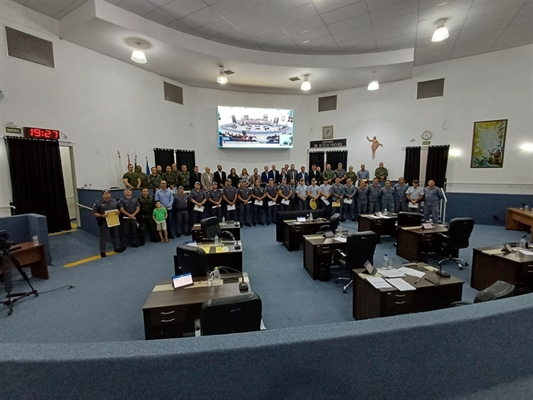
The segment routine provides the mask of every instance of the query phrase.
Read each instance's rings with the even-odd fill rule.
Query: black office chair
[[[257,331],[261,330],[262,312],[262,302],[260,297],[255,293],[251,292],[249,293],[233,296],[210,299],[205,301],[201,307],[200,318],[195,321],[195,330],[196,336],[200,336]]]
[[[347,285],[344,286],[343,291],[345,294],[347,288],[353,283],[352,271],[353,269],[364,268],[364,263],[368,261],[373,264],[373,258],[375,249],[379,239],[379,235],[372,231],[365,231],[351,234],[347,237],[346,250],[347,251],[343,252],[337,248],[333,254],[332,261],[332,265],[338,265],[343,269],[349,272],[349,277],[338,277],[335,281],[335,283],[345,280],[349,281]]]
[[[455,218],[450,221],[447,234],[441,233],[439,235],[441,250],[448,252],[448,257],[439,261],[438,264],[441,269],[443,263],[447,261],[453,261],[458,265],[460,270],[463,269],[462,264],[468,267],[468,263],[463,259],[453,257],[452,252],[456,250],[467,248],[469,247],[469,238],[472,232],[474,225],[474,220],[471,218]]]
[[[336,213],[331,216],[331,217],[329,221],[329,224],[322,225],[317,233],[319,234],[322,233],[329,231],[335,233],[337,229],[340,222],[341,217],[341,213]]]
[[[200,221],[203,239],[210,240],[214,240],[215,235],[221,236],[221,231],[219,221],[217,217],[211,217],[203,219]]]
[[[209,266],[206,253],[202,248],[185,245],[181,245],[176,247],[176,254],[174,257],[174,263],[175,275],[179,275],[190,272],[193,277],[206,277],[211,270]]]
[[[515,285],[508,283],[504,281],[497,281],[487,288],[479,292],[476,296],[473,303],[461,301],[452,302],[451,307],[455,307],[458,306],[495,300],[510,297],[514,294],[515,290]]]
[[[406,212],[402,211],[398,213],[396,228],[396,232],[402,227],[421,226],[422,222],[422,217],[420,213],[416,212]],[[397,242],[393,245],[397,246]]]

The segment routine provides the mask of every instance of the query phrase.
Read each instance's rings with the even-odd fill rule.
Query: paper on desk
[[[211,247],[209,246],[202,245],[198,245],[197,247],[202,249],[204,250],[206,254],[210,253]]]
[[[229,248],[226,246],[219,246],[217,247],[216,248],[216,253],[222,253],[229,252]]]
[[[204,210],[204,206],[195,205],[194,210],[195,211],[199,212],[203,212]]]
[[[277,203],[274,201],[269,201],[268,204],[269,207],[274,206],[276,206]]]
[[[379,289],[384,288],[391,288],[392,286],[386,281],[382,278],[380,277],[376,277],[370,276],[366,278],[367,281],[372,284],[375,288]]]
[[[397,269],[385,269],[381,268],[377,270],[380,274],[388,278],[394,278],[403,277],[406,275],[405,274]]]
[[[352,204],[353,200],[351,199],[346,198],[342,201],[346,204]]]
[[[346,243],[347,242],[347,238],[345,237],[335,237],[334,240],[342,243]]]
[[[424,277],[425,273],[411,268],[409,268],[404,266],[398,269],[400,271],[407,275],[414,276],[418,278]]]
[[[495,249],[482,250],[482,253],[489,255],[498,254],[502,253],[502,250],[499,248]]]
[[[422,227],[420,226],[413,226],[409,227],[403,227],[400,229],[407,230],[414,230],[419,229]]]
[[[391,219],[393,217],[386,215],[382,215],[381,218],[387,219]]]
[[[408,283],[404,280],[401,278],[388,278],[387,281],[389,283],[401,291],[409,291],[416,290],[416,288]]]
[[[519,251],[519,252],[525,255],[533,255],[533,251],[531,251],[522,249],[520,250]]]
[[[330,244],[334,243],[334,239],[332,238],[326,238],[323,243],[324,244]]]
[[[428,266],[424,266],[425,269],[429,271],[433,272],[437,271],[437,268],[427,265]]]
[[[285,205],[289,205],[290,203],[291,202],[287,199],[284,199],[280,202]]]
[[[256,199],[254,203],[254,204],[258,206],[262,206],[263,205],[263,201],[262,200],[258,200]]]

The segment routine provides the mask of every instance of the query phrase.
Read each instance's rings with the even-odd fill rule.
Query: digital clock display
[[[60,138],[60,133],[58,130],[54,130],[41,128],[27,127],[23,128],[24,132],[24,136],[28,137],[44,139],[55,140],[59,140]]]

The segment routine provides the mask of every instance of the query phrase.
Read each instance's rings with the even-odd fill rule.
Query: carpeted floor
[[[50,279],[46,281],[35,278],[30,281],[41,294],[37,297],[29,297],[17,302],[13,315],[7,317],[7,306],[0,305],[1,342],[63,343],[144,340],[142,308],[156,282],[173,276],[173,256],[177,244],[183,242],[186,238],[171,240],[169,244],[149,243],[140,248],[129,248],[123,253],[65,269],[65,264],[98,254],[98,238],[79,230],[50,237],[54,265],[49,267]],[[288,252],[283,245],[275,242],[275,226],[243,227],[243,265],[250,278],[252,289],[263,299],[263,320],[268,329],[325,324],[352,320],[352,288],[344,295],[341,284],[334,284],[334,273],[330,282],[313,281],[303,267],[303,252]],[[469,249],[461,251],[460,256],[471,262],[472,248],[519,240],[525,232],[507,231],[502,227],[490,226],[475,226]],[[379,266],[386,252],[396,264],[406,261],[397,256],[393,238],[384,237],[377,248],[374,263]],[[469,286],[470,266],[461,271],[451,263],[445,268],[454,275],[464,280],[463,299],[471,302],[477,292]],[[18,281],[13,291],[27,291],[26,283]],[[357,223],[343,223],[343,227],[356,231]],[[71,290],[64,286],[75,285]],[[0,293],[4,298],[3,287]]]

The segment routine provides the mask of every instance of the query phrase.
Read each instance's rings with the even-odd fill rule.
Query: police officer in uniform
[[[311,179],[311,184],[307,189],[307,194],[309,202],[313,199],[317,205],[317,207],[319,206],[320,196],[320,188],[317,184],[317,180],[314,178]]]
[[[196,181],[194,187],[194,189],[190,191],[189,201],[193,207],[192,214],[192,225],[193,225],[201,220],[203,216],[203,211],[198,211],[193,208],[196,206],[203,207],[207,200],[207,196],[205,192],[201,187],[200,181]]]
[[[335,184],[334,184],[331,189],[332,197],[331,195],[332,207],[332,213],[339,213],[342,218],[342,213],[344,193],[344,185],[341,184],[341,179],[338,175],[335,180],[336,180]],[[333,203],[339,203],[339,206],[337,207],[334,206]],[[342,164],[339,163],[339,164],[342,168]]]
[[[178,191],[174,196],[173,208],[175,208],[176,217],[177,223],[177,237],[181,237],[182,233],[188,236],[190,235],[189,224],[189,194],[185,193],[184,186],[179,186]]]
[[[385,210],[390,213],[394,211],[394,207],[395,203],[394,198],[394,190],[391,186],[391,184],[390,180],[386,180],[386,182],[385,187],[384,187],[380,190],[380,194],[383,213]]]
[[[274,178],[269,178],[269,182],[265,189],[266,193],[266,198],[267,202],[273,202],[276,204],[271,205],[267,203],[267,225],[270,225],[272,223],[276,223],[277,202],[279,194],[278,193],[278,187],[274,183]]]
[[[373,180],[373,184],[368,187],[368,213],[371,214],[380,211],[380,202],[379,204],[381,185],[380,187],[378,178],[374,178]]]
[[[223,198],[226,206],[225,215],[226,220],[230,220],[237,221],[236,210],[227,211],[227,207],[235,205],[237,200],[237,190],[232,184],[232,180],[229,178],[226,179],[226,185],[223,189]]]
[[[119,201],[119,208],[121,215],[121,245],[123,252],[129,243],[134,247],[139,247],[137,234],[138,222],[136,218],[137,215],[140,211],[140,206],[138,200],[132,196],[131,188],[126,188],[124,191],[124,195]]]
[[[323,179],[323,183],[320,187],[320,194],[321,200],[320,198],[319,204],[320,208],[325,210],[325,217],[329,219],[331,212],[331,206],[332,208],[331,201],[331,185],[329,185],[329,179],[324,174]],[[324,201],[325,199],[328,203],[327,205]],[[332,173],[334,172],[330,170]]]
[[[428,186],[424,188],[424,220],[429,221],[431,215],[434,222],[439,222],[439,216],[440,212],[439,208],[440,202],[443,198],[440,187],[435,186],[434,180],[428,180]]]
[[[296,186],[295,181],[291,179],[289,183],[289,187],[291,191],[290,201],[289,210],[292,211],[297,209],[296,198]]]
[[[265,209],[264,200],[266,196],[265,189],[261,186],[261,182],[259,179],[255,181],[255,185],[252,191],[252,197],[254,201],[253,210],[253,226],[257,226],[255,224],[264,225],[265,215]],[[255,204],[255,201],[260,201],[262,205]]]
[[[154,205],[154,201],[153,197],[149,195],[149,191],[148,188],[143,188],[141,197],[139,198],[140,210],[138,215],[139,229],[140,239],[139,243],[142,247],[145,243],[145,237],[148,233],[152,242],[157,242],[156,235],[156,229],[154,221],[152,217],[153,213]],[[155,171],[155,168],[152,169]]]
[[[357,188],[353,184],[352,178],[348,177],[347,176],[346,181],[346,185],[344,185],[344,199],[351,200],[351,204],[345,203],[343,202],[343,216],[342,221],[346,221],[348,218],[355,222],[355,217],[354,213],[355,207],[355,200],[356,202],[355,196]],[[348,172],[347,175],[348,176]]]
[[[251,218],[250,211],[251,204],[247,203],[251,201],[251,189],[247,187],[247,181],[241,181],[241,187],[237,191],[237,195],[241,203],[240,206],[240,218],[241,226],[244,225],[251,227],[251,223],[250,222]]]
[[[106,211],[114,211],[118,212],[118,204],[117,200],[111,197],[111,192],[107,189],[102,192],[102,199],[97,200],[94,204],[92,211],[94,216],[96,217],[99,228],[99,245],[100,255],[102,258],[106,257],[106,246],[110,237],[115,252],[119,253],[123,252],[120,246],[119,231],[119,226],[108,228],[106,220],[107,216]]]
[[[406,192],[409,186],[405,183],[404,177],[399,177],[399,183],[394,185],[395,210],[396,213],[403,211],[408,211]]]
[[[285,200],[289,200],[290,202],[290,198],[292,194],[292,190],[291,189],[287,183],[287,181],[286,177],[283,177],[279,186],[278,191],[279,198],[280,202],[278,204],[280,212],[281,211],[287,211],[289,207],[285,204],[281,203],[281,201]]]
[[[307,210],[307,206],[308,188],[305,182],[305,178],[301,177],[298,185],[295,189],[297,206],[297,210]]]
[[[208,197],[208,203],[212,211],[211,214],[212,216],[216,216],[221,223],[222,219],[222,191],[218,189],[218,185],[216,181],[213,181],[211,190],[207,193]]]
[[[358,215],[360,215],[365,214],[368,206],[368,189],[366,186],[366,180],[362,180],[359,182],[359,186],[356,192],[357,206]]]

